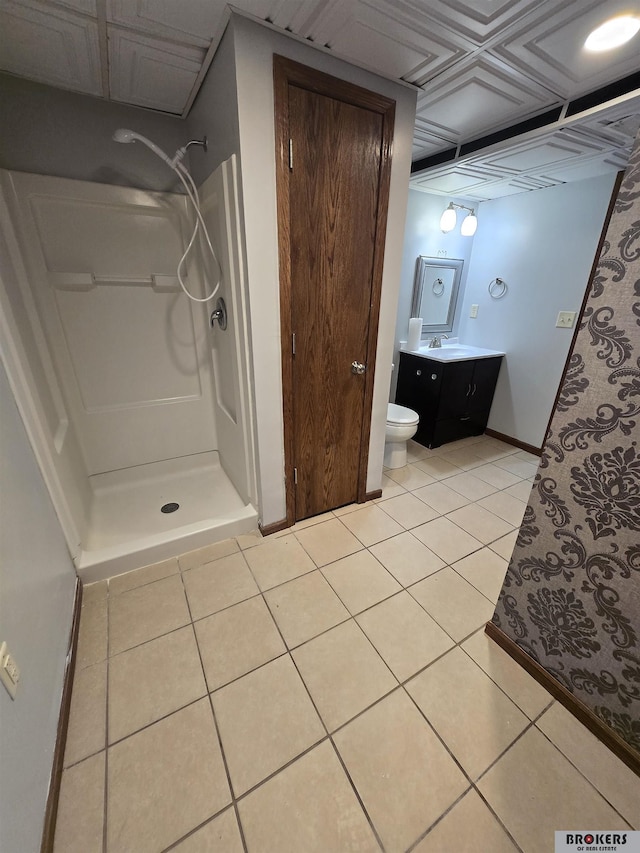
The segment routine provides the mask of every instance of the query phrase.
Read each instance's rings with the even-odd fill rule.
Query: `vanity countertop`
[[[498,351],[490,349],[460,344],[455,340],[451,342],[444,340],[441,347],[433,348],[429,348],[429,343],[423,343],[418,350],[410,350],[403,347],[402,351],[411,354],[443,362],[454,362],[487,358],[506,355],[505,351]]]

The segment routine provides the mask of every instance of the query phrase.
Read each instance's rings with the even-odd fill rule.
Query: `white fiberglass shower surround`
[[[1,347],[13,389],[80,576],[86,581],[111,576],[257,527],[257,498],[246,298],[235,157],[221,164],[200,188],[201,210],[218,260],[208,252],[192,252],[184,268],[190,292],[203,298],[217,282],[229,312],[226,330],[208,323],[214,304],[192,302],[182,291],[175,271],[192,235],[194,224],[187,196],[15,172],[1,172],[0,220],[6,245],[0,276]]]

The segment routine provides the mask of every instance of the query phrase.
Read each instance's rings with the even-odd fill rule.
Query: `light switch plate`
[[[15,699],[16,695],[17,686],[20,679],[20,671],[15,661],[8,650],[6,642],[0,643],[0,680],[5,687],[12,699]]]
[[[477,304],[472,304],[470,310],[470,318],[477,318],[479,305]]]
[[[556,327],[561,328],[573,328],[575,321],[576,316],[576,312],[568,311],[560,311],[557,316]]]

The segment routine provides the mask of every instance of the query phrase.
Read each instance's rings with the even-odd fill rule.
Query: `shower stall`
[[[0,343],[14,392],[78,572],[85,582],[111,576],[256,528],[257,524],[255,429],[250,372],[248,310],[235,155],[220,165],[200,188],[200,225],[186,195],[7,171],[0,173],[0,220],[3,225],[0,277]],[[203,301],[209,295],[223,297],[227,311],[227,327],[208,322],[216,303]],[[182,283],[198,301],[187,299]],[[213,251],[207,251],[207,230]]]

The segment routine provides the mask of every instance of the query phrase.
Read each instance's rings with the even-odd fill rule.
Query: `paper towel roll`
[[[409,321],[407,348],[411,351],[419,349],[423,322],[422,318],[410,318]]]

